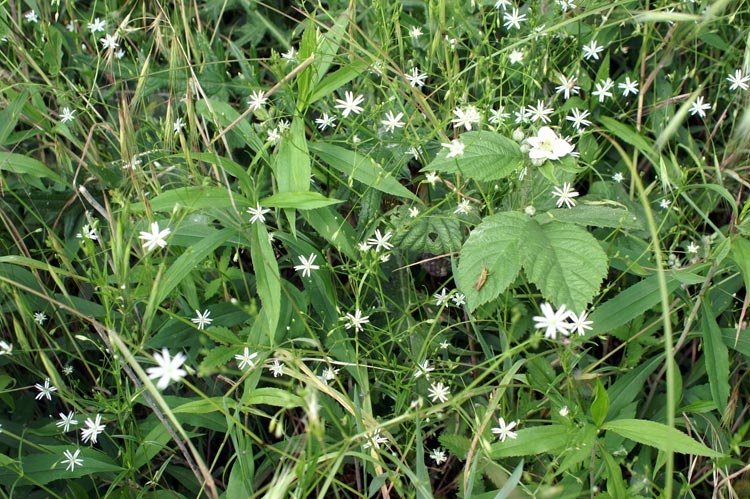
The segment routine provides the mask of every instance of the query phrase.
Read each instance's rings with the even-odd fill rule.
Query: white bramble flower
[[[506,423],[503,417],[499,417],[498,422],[499,426],[491,429],[492,433],[498,435],[499,441],[504,442],[507,438],[516,439],[518,435],[512,430],[518,425],[517,421]]]
[[[179,352],[172,358],[167,348],[163,348],[161,353],[155,351],[154,356],[158,366],[147,369],[149,379],[154,379],[159,378],[157,385],[157,389],[162,390],[168,387],[172,381],[178,382],[186,376],[187,372],[181,368],[182,364],[188,359],[182,352]]]
[[[345,91],[345,99],[336,99],[337,104],[334,107],[337,109],[342,109],[342,115],[345,119],[351,113],[358,114],[362,112],[363,108],[358,105],[364,102],[364,98],[362,95],[358,95],[355,99],[353,92],[349,91]]]
[[[50,386],[50,378],[46,378],[43,385],[38,383],[37,382],[34,386],[39,392],[35,397],[36,400],[40,400],[45,397],[50,402],[52,398],[52,393],[58,389],[54,386]]]
[[[210,325],[213,321],[213,319],[209,318],[211,312],[206,308],[202,314],[199,310],[195,310],[196,314],[196,317],[191,319],[192,323],[196,324],[199,330],[204,330],[205,326]]]
[[[550,303],[545,302],[540,305],[543,316],[534,316],[535,327],[539,329],[545,329],[545,338],[556,339],[558,332],[565,336],[569,336],[571,325],[567,322],[570,312],[566,310],[566,306],[562,305],[556,312]]]
[[[440,145],[449,149],[449,151],[445,158],[459,157],[463,155],[465,150],[465,144],[461,143],[458,139],[454,139],[449,143],[444,143]]]
[[[81,429],[81,436],[84,443],[91,441],[91,443],[97,443],[97,439],[98,435],[102,433],[106,426],[101,424],[101,415],[97,414],[94,420],[87,418],[84,423],[86,427]]]
[[[577,197],[579,193],[571,188],[571,184],[569,182],[565,182],[562,188],[555,186],[552,193],[554,196],[558,198],[556,202],[557,207],[561,208],[563,204],[569,208],[573,208],[576,204],[573,198]]]
[[[558,137],[551,128],[545,126],[540,128],[536,137],[530,137],[526,139],[528,143],[532,147],[529,151],[529,157],[533,160],[557,160],[573,152],[573,146],[564,139]]]
[[[78,457],[80,454],[80,449],[76,449],[74,453],[69,450],[64,451],[63,455],[66,459],[63,460],[59,463],[63,464],[67,463],[66,470],[71,472],[75,470],[75,466],[83,466],[83,459]]]
[[[238,366],[242,371],[246,368],[252,368],[255,366],[254,359],[258,356],[257,352],[250,353],[249,347],[244,347],[243,354],[237,354],[233,357],[239,362]]]
[[[139,239],[143,240],[143,246],[146,251],[149,252],[158,247],[163,248],[167,246],[166,237],[171,233],[171,229],[167,228],[160,231],[158,222],[153,222],[151,225],[151,232],[143,231],[140,232]]]

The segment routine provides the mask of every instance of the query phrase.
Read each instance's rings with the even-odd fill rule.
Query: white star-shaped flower
[[[250,353],[249,347],[244,347],[243,354],[237,354],[233,357],[239,361],[238,367],[243,371],[246,367],[251,368],[255,367],[254,360],[259,354],[256,352]]]
[[[556,202],[557,207],[561,208],[563,204],[569,208],[573,208],[576,204],[574,198],[580,195],[578,192],[572,189],[570,182],[565,182],[562,188],[555,186],[552,193],[554,196],[558,198]]]
[[[353,92],[349,91],[345,91],[345,99],[336,99],[337,104],[334,107],[338,109],[342,109],[342,116],[347,118],[350,113],[358,114],[362,112],[363,108],[358,105],[365,101],[363,95],[358,95],[355,99]]]
[[[188,359],[182,352],[179,352],[172,358],[167,348],[163,348],[161,354],[155,351],[154,357],[158,365],[147,369],[148,377],[152,379],[160,378],[156,386],[160,390],[167,388],[172,381],[178,382],[186,376],[187,372],[181,368],[182,364]]]
[[[313,253],[307,258],[301,255],[298,257],[300,261],[300,265],[297,265],[293,268],[297,271],[302,271],[302,277],[311,277],[311,270],[318,270],[320,267],[317,265],[312,264],[316,258],[316,254]]]
[[[71,472],[75,470],[75,466],[83,466],[83,459],[78,457],[80,453],[80,449],[76,449],[74,453],[69,450],[65,450],[63,454],[66,459],[63,460],[59,463],[63,464],[67,464],[66,470]]]
[[[540,305],[543,316],[534,316],[535,327],[539,329],[545,329],[545,338],[556,339],[558,332],[565,336],[569,336],[571,325],[567,321],[569,314],[564,304],[556,312],[550,303],[545,302]]]
[[[197,316],[190,321],[197,325],[199,330],[204,330],[205,326],[210,325],[213,321],[213,319],[209,318],[211,312],[206,308],[202,314],[199,310],[195,310]]]
[[[511,430],[517,426],[517,421],[506,423],[503,417],[499,417],[498,422],[499,426],[491,429],[492,433],[498,435],[499,441],[504,442],[507,438],[516,439],[518,434]]]
[[[446,147],[449,151],[445,158],[459,157],[463,155],[465,150],[465,144],[461,143],[458,139],[454,139],[449,143],[445,143],[441,144],[442,147]]]
[[[167,243],[165,239],[172,231],[168,228],[160,230],[158,222],[153,222],[151,225],[151,232],[141,231],[139,237],[139,239],[143,240],[143,246],[146,251],[149,252],[158,247],[162,248],[166,247]]]

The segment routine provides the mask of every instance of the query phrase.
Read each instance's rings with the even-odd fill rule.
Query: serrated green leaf
[[[634,419],[620,419],[607,422],[602,425],[601,429],[611,431],[636,442],[654,447],[663,451],[717,458],[724,455],[707,447],[679,430],[654,421]]]
[[[331,144],[319,142],[309,144],[310,150],[323,161],[333,168],[343,173],[349,177],[365,185],[394,196],[419,201],[417,197],[388,172],[370,158],[356,152]]]
[[[459,263],[456,272],[456,281],[458,288],[465,294],[467,306],[472,311],[482,304],[494,299],[514,281],[520,271],[523,260],[523,244],[527,226],[534,222],[526,215],[516,212],[506,212],[486,217],[470,234],[461,251]]]
[[[485,181],[492,181],[506,177],[518,168],[522,167],[525,159],[518,143],[502,135],[487,131],[479,131],[463,133],[458,140],[466,146],[464,152],[461,156],[448,158],[448,150],[443,148],[432,162],[421,170],[422,172],[460,173],[470,178]]]
[[[408,220],[402,225],[396,227],[393,243],[403,249],[419,252],[425,252],[437,255],[458,251],[461,247],[462,241],[462,233],[460,221],[446,211],[445,213],[431,213],[413,220]]]
[[[319,193],[315,192],[284,192],[272,195],[260,200],[260,204],[265,207],[284,208],[291,208],[301,210],[308,210],[315,209],[344,202],[340,200],[326,197]]]
[[[517,430],[515,439],[507,439],[503,442],[498,442],[492,445],[492,449],[490,455],[492,459],[497,459],[503,457],[516,457],[532,455],[536,455],[548,452],[553,452],[566,447],[571,438],[577,434],[570,426],[558,424],[550,424],[552,425],[539,426]]]
[[[573,223],[584,226],[619,228],[634,230],[643,230],[643,224],[625,208],[616,208],[599,205],[583,204],[579,204],[571,209],[564,208],[550,210],[537,216],[537,220],[542,224],[554,221]]]
[[[471,439],[462,435],[455,434],[451,434],[443,432],[439,435],[438,439],[442,446],[445,447],[450,454],[457,457],[462,460],[464,459],[471,447],[472,443]]]
[[[601,283],[606,276],[608,269],[607,256],[596,239],[584,229],[574,225],[557,222],[552,222],[541,226],[535,222],[528,224],[524,234],[523,249],[524,258],[523,267],[527,276],[540,290],[545,298],[551,301],[559,307],[564,304],[570,309],[579,313],[586,309],[587,305],[599,291]]]

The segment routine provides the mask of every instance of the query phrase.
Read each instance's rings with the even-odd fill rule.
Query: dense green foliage
[[[0,2],[0,492],[3,497],[540,498],[750,497],[748,292],[750,288],[750,204],[747,199],[750,132],[750,6],[746,1],[387,1],[275,2],[202,0],[194,2]]]

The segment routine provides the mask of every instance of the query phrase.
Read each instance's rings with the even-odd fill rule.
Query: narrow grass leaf
[[[599,306],[590,317],[593,322],[593,330],[588,332],[586,336],[592,336],[606,333],[642,315],[660,303],[658,276],[653,275],[629,287],[610,300]],[[679,281],[667,273],[667,285],[669,294],[680,286]]]
[[[653,421],[637,419],[620,419],[607,422],[602,425],[601,429],[613,432],[624,437],[639,443],[651,446],[666,452],[672,452],[709,457],[722,457],[722,454],[711,449],[682,432],[674,428]]]
[[[192,210],[216,208],[221,209],[236,208],[243,212],[248,206],[255,206],[244,198],[238,195],[232,196],[226,188],[214,186],[188,186],[169,190],[158,195],[148,202],[149,209],[155,212],[171,212],[176,209],[183,209]],[[144,201],[132,204],[130,209],[134,212],[142,212],[146,210]]]
[[[626,485],[623,480],[622,473],[620,466],[615,460],[613,456],[602,447],[604,446],[599,446],[599,453],[604,461],[608,476],[607,481],[607,490],[612,498],[623,498],[628,497]]]
[[[28,175],[39,178],[48,178],[58,183],[62,184],[66,183],[61,177],[38,160],[19,154],[0,151],[0,170],[6,171],[20,175]]]
[[[714,313],[708,300],[703,300],[702,305],[702,315],[701,322],[705,364],[709,382],[712,398],[719,413],[723,413],[727,405],[730,393],[729,379],[730,375],[730,366],[728,350],[722,339],[722,333],[716,321]]]
[[[260,200],[260,204],[264,207],[285,208],[303,210],[310,210],[341,203],[344,201],[336,199],[330,198],[316,192],[282,192],[267,197]]]
[[[280,287],[280,275],[277,261],[266,229],[263,224],[254,223],[250,233],[251,245],[251,257],[255,273],[257,290],[263,306],[259,320],[264,319],[265,323],[261,325],[272,346],[280,316],[280,302],[281,298]]]
[[[491,459],[496,459],[504,457],[517,457],[535,455],[548,452],[555,452],[567,445],[571,438],[578,434],[567,425],[555,424],[542,426],[522,429],[517,431],[517,438],[513,439],[507,439],[503,442],[492,444],[492,449],[490,455]]]
[[[333,168],[345,174],[351,180],[355,180],[367,186],[393,196],[419,201],[417,197],[388,172],[369,157],[333,144],[318,142],[309,144],[310,150],[323,161]]]
[[[521,459],[510,476],[507,481],[503,486],[497,493],[493,499],[505,499],[509,498],[516,488],[520,481],[523,474],[524,461],[525,460]]]

